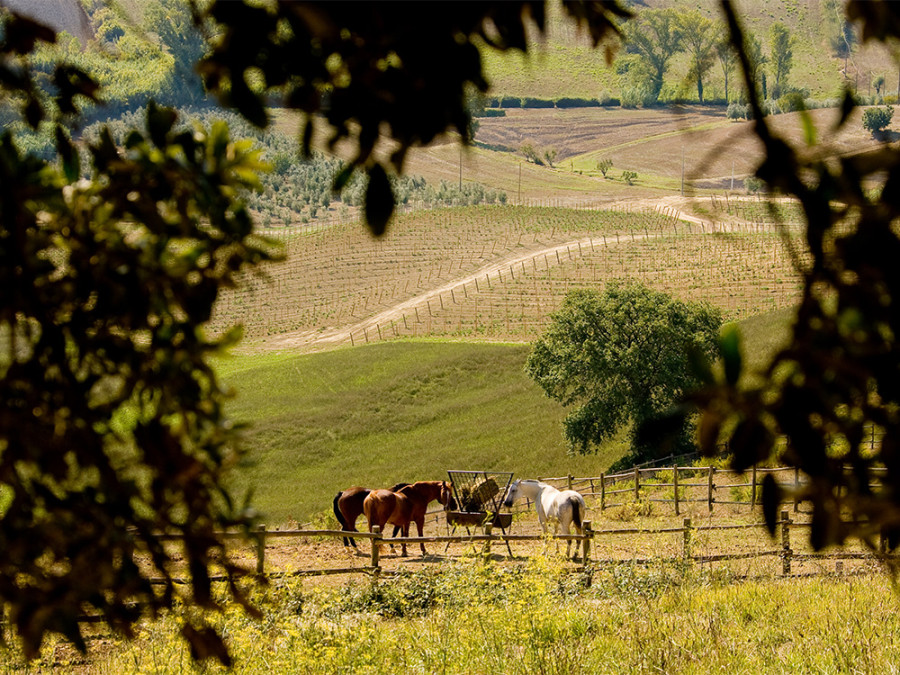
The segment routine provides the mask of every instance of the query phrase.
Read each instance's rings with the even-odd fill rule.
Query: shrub
[[[502,109],[492,108],[486,108],[480,116],[483,117],[506,117],[506,111]]]
[[[521,100],[521,106],[524,108],[552,108],[556,105],[553,100],[542,99],[530,97],[526,97]]]
[[[623,180],[629,185],[633,185],[635,180],[637,179],[638,174],[633,171],[623,171],[622,176]]]
[[[777,104],[780,109],[783,113],[793,112],[805,109],[804,97],[799,92],[791,92],[778,99]]]
[[[522,99],[517,97],[502,97],[499,102],[499,108],[522,108]]]
[[[552,168],[557,157],[558,153],[555,148],[551,148],[544,150],[543,156],[549,166]]]
[[[744,182],[745,187],[749,193],[757,193],[763,189],[765,184],[763,180],[753,176],[749,176],[751,177],[746,178]]]
[[[574,97],[563,97],[556,100],[556,108],[598,107],[602,104],[598,99],[590,99]]]
[[[527,143],[521,146],[520,150],[527,160],[532,162],[538,165],[543,165],[543,161],[540,156],[537,150],[531,144]]]
[[[728,105],[726,112],[726,117],[730,120],[740,120],[742,119],[747,120],[751,119],[751,113],[748,105],[736,102],[733,102]]]
[[[612,168],[613,164],[612,160],[608,158],[606,158],[597,161],[597,168],[602,174],[605,179],[607,177],[607,173],[611,167]]]
[[[641,87],[632,87],[623,89],[621,96],[621,106],[625,108],[650,107],[656,104],[657,100],[649,89]]]
[[[891,122],[894,110],[892,106],[886,106],[882,107],[875,107],[867,109],[863,112],[862,123],[864,128],[872,133],[873,137],[879,138],[884,136],[885,131]]]
[[[600,106],[608,107],[609,106],[616,106],[620,105],[620,99],[612,96],[609,92],[604,90],[599,95],[597,99]]]

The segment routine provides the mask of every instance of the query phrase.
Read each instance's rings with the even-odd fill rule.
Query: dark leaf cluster
[[[811,502],[813,509],[811,541],[816,548],[842,543],[848,536],[860,536],[874,545],[878,533],[895,542],[900,528],[900,340],[900,269],[896,263],[900,254],[900,198],[900,152],[889,147],[841,158],[832,163],[799,151],[773,132],[761,110],[754,88],[748,87],[756,134],[765,146],[765,159],[755,174],[772,188],[796,198],[804,211],[810,263],[802,268],[804,287],[789,346],[778,353],[768,370],[765,384],[748,391],[735,386],[740,364],[733,344],[725,380],[711,384],[697,398],[703,410],[701,441],[710,453],[723,432],[729,438],[735,468],[744,469],[775,456],[804,472],[810,480],[797,497]],[[898,37],[900,8],[890,2],[850,2],[850,14],[864,20],[863,36]],[[763,500],[769,525],[774,529],[776,509],[785,492],[772,480],[765,483]],[[743,44],[742,30],[730,2],[724,2],[733,44]],[[848,93],[838,127],[846,122],[854,104]],[[750,65],[742,52],[741,61],[745,79],[750,79]]]
[[[0,581],[0,598],[28,656],[35,656],[47,632],[61,633],[84,650],[81,626],[85,613],[97,614],[117,631],[130,636],[138,619],[185,602],[188,607],[217,608],[210,586],[217,569],[229,581],[232,598],[246,602],[237,582],[243,570],[227,560],[219,533],[224,528],[247,528],[252,520],[223,488],[223,473],[240,458],[239,437],[222,410],[227,397],[208,360],[237,335],[208,340],[202,331],[220,289],[233,283],[236,273],[277,257],[277,250],[253,234],[249,214],[236,195],[256,184],[257,157],[247,144],[233,142],[224,123],[207,130],[176,130],[176,112],[150,105],[143,129],[133,129],[119,146],[106,129],[91,143],[75,146],[62,126],[56,126],[57,164],[21,153],[9,132],[0,137]],[[188,619],[185,634],[197,654],[226,655],[218,634]],[[33,119],[45,118],[44,103],[26,80],[3,79],[4,91],[42,107]],[[4,35],[25,39],[16,29],[32,27],[13,18]],[[28,51],[35,41],[7,46],[7,54]],[[85,80],[62,67],[74,89],[78,91]],[[172,578],[186,574],[190,580],[186,592],[178,589]],[[179,542],[175,550],[164,543],[161,533]],[[82,155],[87,153],[88,176],[82,176]]]

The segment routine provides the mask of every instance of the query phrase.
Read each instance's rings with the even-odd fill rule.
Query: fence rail
[[[799,496],[803,488],[808,485],[807,477],[794,467],[755,467],[742,474],[729,469],[723,469],[713,466],[681,466],[674,464],[651,467],[637,466],[625,472],[588,477],[563,476],[539,479],[560,488],[574,489],[586,497],[598,498],[600,511],[639,502],[673,503],[675,515],[681,515],[681,506],[688,503],[706,503],[711,514],[716,505],[746,505],[752,510],[759,505],[760,487],[765,474],[773,474],[779,484],[793,496],[792,506],[795,513],[799,512],[802,501]],[[875,489],[882,487],[876,475],[887,470],[883,467],[870,467],[870,473],[876,474],[874,482],[870,482],[870,488]],[[624,499],[615,496],[631,494],[633,499]],[[706,480],[697,483],[698,476]],[[781,478],[782,474],[788,474],[787,479]],[[733,477],[727,482],[725,477]]]
[[[713,525],[693,525],[691,517],[685,517],[681,526],[656,528],[641,527],[593,529],[591,521],[584,521],[584,534],[556,535],[496,533],[490,524],[484,525],[481,532],[471,532],[465,535],[437,535],[431,536],[386,538],[378,528],[372,532],[354,532],[353,537],[370,541],[371,547],[369,564],[363,566],[297,570],[285,572],[266,572],[266,541],[282,538],[314,537],[339,538],[348,536],[347,531],[323,529],[266,530],[263,526],[250,535],[255,539],[256,571],[258,575],[268,577],[302,577],[347,574],[390,574],[381,557],[381,548],[385,543],[409,545],[431,543],[481,544],[481,556],[490,556],[493,545],[500,544],[508,547],[510,543],[548,541],[567,542],[574,541],[581,555],[580,568],[585,570],[590,566],[628,562],[651,562],[637,557],[626,559],[592,558],[592,552],[602,539],[638,535],[650,537],[677,537],[676,556],[654,556],[652,561],[657,563],[704,564],[775,557],[780,561],[780,575],[795,576],[792,572],[793,563],[807,561],[835,561],[835,571],[842,572],[844,560],[882,562],[900,560],[900,556],[886,555],[883,550],[866,552],[850,551],[818,552],[807,553],[795,551],[792,542],[792,532],[797,528],[807,528],[810,524],[793,521],[788,510],[782,510],[775,529],[779,534],[778,548],[762,547],[758,550],[706,554],[695,552],[697,535],[706,533],[755,529],[761,530],[766,527],[763,522],[756,523]],[[227,537],[247,537],[228,532]],[[186,583],[177,579],[175,583]]]

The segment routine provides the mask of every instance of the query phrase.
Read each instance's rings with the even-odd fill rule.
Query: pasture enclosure
[[[372,543],[370,556],[351,556],[338,546],[344,530],[307,527],[268,530],[262,526],[255,534],[253,560],[257,574],[280,576],[319,576],[391,573],[418,563],[418,558],[381,557],[378,550],[386,544],[436,544],[444,553],[428,557],[431,562],[473,555],[498,561],[536,555],[551,542],[576,541],[579,549],[578,569],[621,564],[695,565],[735,576],[788,576],[863,572],[900,558],[886,555],[883,541],[873,534],[875,550],[864,542],[849,543],[845,548],[814,552],[808,543],[811,512],[798,499],[782,508],[773,539],[761,519],[756,489],[767,472],[790,492],[804,487],[806,478],[792,468],[768,467],[743,475],[714,466],[637,467],[625,473],[592,477],[566,476],[540,479],[549,484],[578,491],[586,498],[588,510],[584,535],[542,535],[537,525],[533,504],[525,499],[506,513],[498,513],[510,474],[477,472],[451,472],[458,484],[454,492],[461,511],[432,510],[428,515],[429,536],[389,538],[379,530],[353,534]],[[488,505],[476,520],[463,522],[467,533],[457,533],[457,514],[472,511],[471,503],[482,496]],[[673,504],[671,511],[660,512],[654,504]],[[298,559],[316,564],[298,568]],[[289,552],[316,550],[315,556]]]
[[[217,305],[212,325],[217,330],[239,321],[250,339],[268,340],[269,345],[299,348],[316,343],[358,344],[401,337],[443,336],[524,341],[538,337],[571,288],[596,287],[611,281],[638,281],[686,300],[709,300],[733,320],[787,306],[797,300],[800,282],[784,239],[791,229],[761,218],[749,221],[729,212],[717,210],[719,222],[680,221],[676,213],[653,211],[607,211],[529,207],[480,207],[411,212],[398,217],[385,238],[373,240],[357,222],[303,231],[285,237],[286,262],[269,266],[267,278],[244,278],[240,287],[223,295]]]

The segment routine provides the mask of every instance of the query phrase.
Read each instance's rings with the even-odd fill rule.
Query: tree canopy
[[[571,447],[583,454],[630,425],[633,444],[632,459],[650,457],[660,449],[648,446],[639,434],[644,424],[664,413],[700,382],[692,366],[692,358],[715,358],[719,325],[723,322],[720,312],[709,305],[686,303],[639,285],[609,285],[602,294],[590,288],[571,291],[546,332],[535,344],[526,364],[526,371],[548,395],[566,406],[576,406],[564,420],[565,435]],[[693,444],[685,422],[674,442],[681,449]]]

